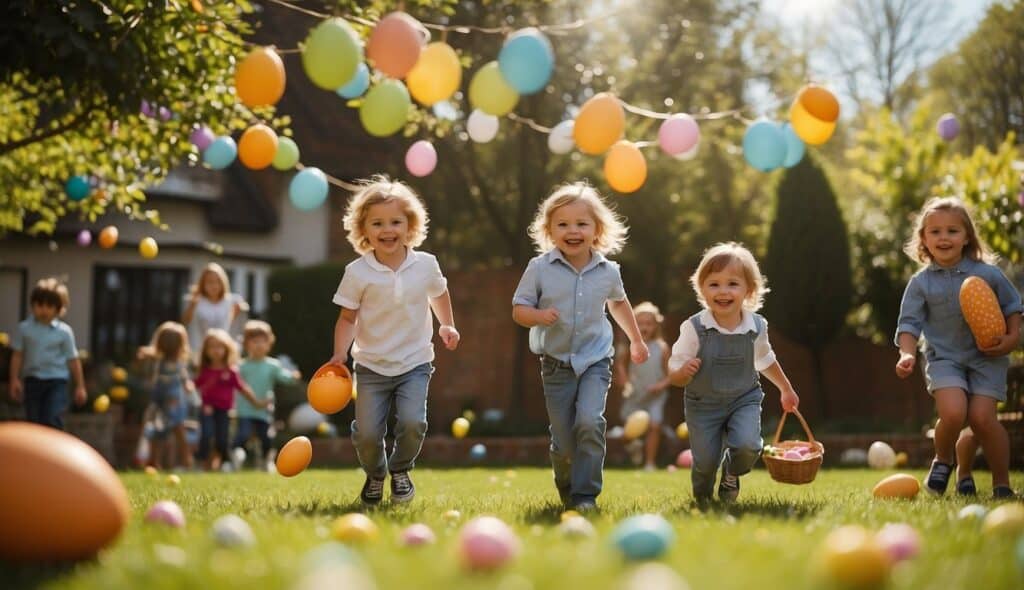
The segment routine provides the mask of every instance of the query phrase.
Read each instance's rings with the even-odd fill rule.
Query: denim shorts
[[[1007,356],[993,358],[987,357],[980,357],[961,362],[945,359],[928,360],[925,369],[925,373],[929,393],[934,394],[934,390],[953,387],[962,389],[969,395],[980,395],[993,398],[999,401],[1005,401],[1007,397],[1007,376],[1009,361]]]

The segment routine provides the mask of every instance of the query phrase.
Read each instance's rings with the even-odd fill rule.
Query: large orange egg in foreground
[[[304,436],[298,436],[287,442],[277,455],[276,466],[278,473],[286,477],[292,477],[302,472],[310,463],[312,456],[312,446],[310,440]]]
[[[83,559],[94,555],[119,535],[129,518],[129,504],[126,490],[114,471],[103,457],[81,440],[58,430],[26,422],[0,423],[0,560],[21,561],[46,561]]]

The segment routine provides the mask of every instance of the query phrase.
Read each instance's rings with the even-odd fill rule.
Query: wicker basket
[[[763,459],[772,478],[780,483],[797,484],[806,484],[813,481],[822,463],[824,451],[823,445],[815,440],[813,434],[802,416],[797,410],[791,412],[798,418],[807,436],[808,441],[791,440],[779,442],[779,440],[785,420],[790,412],[783,412],[771,446],[785,450],[800,448],[808,448],[812,451],[799,460],[764,455]]]

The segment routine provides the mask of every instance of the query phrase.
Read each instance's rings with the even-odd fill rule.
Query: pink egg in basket
[[[793,449],[789,449],[784,453],[782,458],[788,460],[795,460],[799,461],[804,459],[804,455],[797,450]]]

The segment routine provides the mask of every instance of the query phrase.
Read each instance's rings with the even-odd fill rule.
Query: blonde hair
[[[207,368],[213,363],[209,357],[209,347],[211,343],[218,342],[226,348],[227,353],[225,359],[225,363],[228,367],[232,367],[238,364],[239,358],[239,351],[236,343],[227,331],[215,328],[207,331],[202,343],[200,357],[200,368]]]
[[[182,361],[187,360],[190,354],[187,331],[182,324],[172,321],[166,321],[158,326],[154,333],[150,345],[146,351],[159,359],[165,360]]]
[[[243,344],[247,344],[250,339],[261,336],[266,338],[272,347],[276,339],[270,324],[261,320],[250,320],[245,323],[243,331]]]
[[[393,181],[384,175],[377,175],[369,179],[358,182],[360,188],[350,200],[343,219],[343,227],[348,232],[347,239],[359,254],[365,254],[372,250],[370,243],[364,232],[364,227],[370,206],[394,202],[398,204],[407,218],[409,227],[406,243],[409,247],[419,246],[426,238],[429,219],[425,206],[413,190],[407,185],[399,181]]]
[[[215,262],[211,262],[206,265],[200,273],[196,284],[192,289],[208,299],[213,300],[204,290],[205,278],[208,274],[212,274],[217,277],[222,287],[221,297],[215,300],[219,301],[228,296],[230,292],[230,282],[226,272],[222,266]]]
[[[708,305],[701,291],[701,284],[712,272],[719,272],[734,264],[739,265],[750,290],[744,298],[743,307],[746,311],[754,312],[762,307],[765,294],[769,292],[766,282],[766,278],[762,275],[756,260],[750,251],[741,244],[734,242],[717,244],[706,250],[696,270],[689,279],[699,302],[706,309]]]
[[[529,228],[529,235],[535,244],[538,252],[543,253],[551,250],[556,247],[551,237],[550,228],[551,218],[557,209],[580,201],[587,205],[595,222],[595,236],[593,249],[603,254],[614,254],[622,250],[626,242],[628,230],[620,216],[605,203],[597,190],[584,181],[564,184],[556,188],[553,193],[542,202]]]
[[[985,262],[995,262],[994,257],[989,253],[988,248],[978,235],[970,212],[966,205],[961,199],[954,197],[933,197],[926,202],[916,217],[914,224],[915,228],[911,237],[904,247],[904,251],[911,259],[923,264],[927,264],[933,261],[933,257],[925,245],[924,234],[927,218],[932,214],[939,211],[952,213],[958,216],[965,228],[966,234],[966,241],[962,251],[962,257]]]
[[[635,317],[637,317],[641,314],[648,314],[652,315],[656,323],[655,337],[659,339],[662,337],[662,324],[664,320],[664,317],[659,308],[653,303],[648,301],[644,301],[634,306],[633,311]]]

